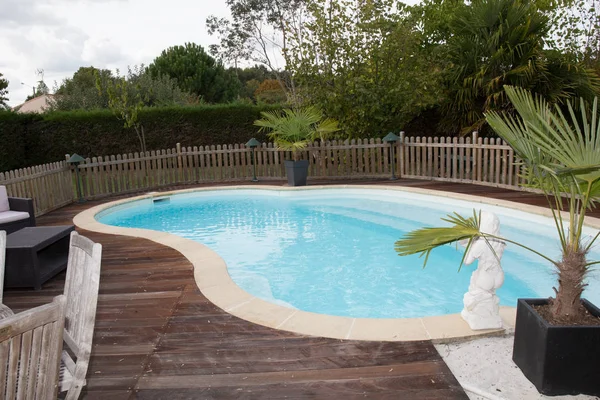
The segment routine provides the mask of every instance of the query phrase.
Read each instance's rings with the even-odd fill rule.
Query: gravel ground
[[[472,400],[483,400],[487,399],[500,400],[535,400],[542,399],[565,400],[579,400],[598,399],[597,397],[581,395],[575,396],[558,396],[550,397],[539,394],[533,385],[525,377],[512,360],[513,335],[512,336],[483,338],[461,343],[437,344],[436,348],[467,393]]]

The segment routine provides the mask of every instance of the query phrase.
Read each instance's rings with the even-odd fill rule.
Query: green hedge
[[[88,111],[53,112],[41,115],[17,114],[10,112],[0,112],[0,171],[8,170],[62,160],[65,154],[77,153],[85,157],[122,154],[139,151],[139,142],[133,129],[123,129],[123,122],[119,120],[108,110]],[[144,109],[139,115],[145,131],[148,150],[173,148],[177,142],[185,146],[191,146],[244,143],[254,136],[261,141],[267,140],[264,134],[259,134],[253,122],[260,117],[260,112],[277,108],[276,106],[258,106],[246,104],[229,104],[205,106],[153,108]]]

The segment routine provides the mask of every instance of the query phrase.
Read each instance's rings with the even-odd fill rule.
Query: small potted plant
[[[330,118],[324,119],[322,112],[314,106],[297,109],[285,109],[281,111],[260,112],[263,118],[255,121],[255,125],[260,127],[259,132],[266,131],[269,137],[279,149],[292,152],[294,160],[285,160],[285,165],[289,186],[305,186],[307,180],[309,161],[300,159],[299,152],[317,139],[325,140],[333,133],[339,131],[338,122]]]
[[[401,255],[420,253],[427,257],[434,248],[459,241],[467,241],[467,251],[476,238],[499,239],[532,251],[553,264],[556,269],[558,280],[554,299],[518,299],[513,354],[513,360],[540,392],[547,395],[586,394],[600,396],[600,309],[581,297],[585,287],[585,278],[591,267],[600,262],[587,260],[588,252],[598,237],[588,238],[583,234],[585,214],[600,198],[600,125],[597,98],[591,107],[582,100],[578,116],[569,102],[566,116],[557,105],[553,110],[544,100],[522,89],[505,86],[505,90],[518,115],[491,112],[486,115],[487,121],[497,134],[511,145],[522,164],[522,170],[529,184],[543,191],[551,210],[560,241],[561,259],[554,260],[522,244],[482,232],[477,212],[469,219],[456,214],[444,218],[453,226],[437,228],[424,228],[408,233],[396,243],[396,250]]]

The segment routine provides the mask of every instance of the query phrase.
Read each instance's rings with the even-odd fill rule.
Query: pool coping
[[[510,208],[548,217],[553,216],[547,208],[491,198],[422,188],[376,185],[321,185],[298,187],[263,185],[235,185],[222,187],[206,187],[160,192],[152,192],[95,206],[76,215],[73,220],[78,228],[100,233],[144,238],[177,250],[193,264],[195,281],[202,294],[213,303],[228,313],[248,321],[265,326],[301,334],[340,339],[388,341],[408,341],[431,340],[435,342],[443,342],[510,333],[514,327],[517,308],[501,306],[500,312],[504,325],[501,329],[472,331],[459,314],[416,318],[355,318],[326,315],[289,308],[262,300],[241,289],[229,276],[226,263],[218,254],[203,244],[168,233],[138,228],[126,228],[106,225],[96,221],[95,216],[102,211],[115,206],[139,200],[176,194],[207,191],[248,190],[292,191],[297,190],[344,189],[373,189],[405,192],[442,197]],[[600,230],[600,218],[586,217],[586,225]]]

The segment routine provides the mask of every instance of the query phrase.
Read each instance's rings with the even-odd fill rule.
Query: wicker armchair
[[[9,234],[25,227],[31,227],[35,226],[35,214],[34,210],[33,199],[12,197],[8,197],[5,186],[0,186],[0,230],[4,230],[8,234]]]

